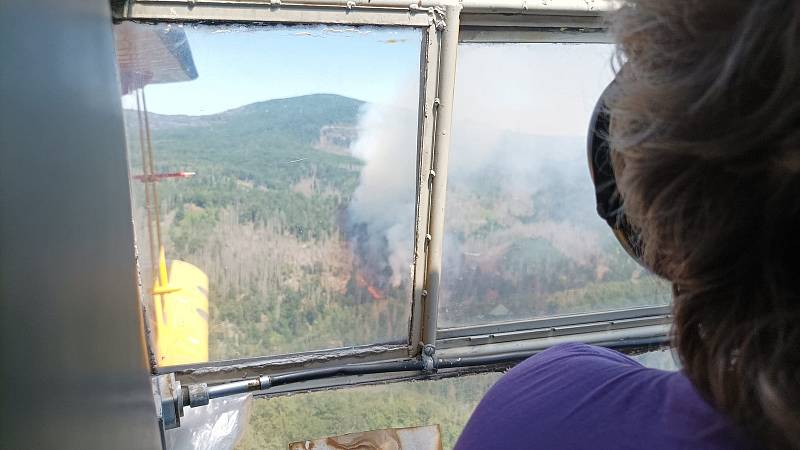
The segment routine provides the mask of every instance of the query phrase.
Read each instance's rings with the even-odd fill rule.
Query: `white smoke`
[[[407,82],[390,104],[366,104],[359,121],[359,137],[350,147],[353,155],[365,161],[360,180],[349,209],[351,220],[356,223],[366,223],[372,250],[381,248],[383,239],[388,247],[388,265],[392,272],[390,283],[397,288],[409,274],[412,261],[416,182],[416,168],[418,83]]]
[[[467,191],[471,195],[480,195],[488,176],[500,177],[503,196],[510,208],[516,203],[523,209],[534,204],[533,197],[551,181],[576,180],[586,183],[586,194],[579,199],[581,210],[592,211],[593,202],[584,153],[582,148],[590,114],[594,103],[611,76],[608,65],[611,59],[610,46],[537,44],[525,45],[481,45],[460,45],[449,174],[448,203],[447,222],[462,220],[463,211],[453,211],[457,196]],[[390,104],[367,104],[359,122],[360,135],[351,148],[353,154],[366,162],[350,208],[351,219],[357,222],[366,223],[372,240],[384,240],[388,246],[388,265],[392,271],[391,282],[397,287],[408,274],[412,260],[416,170],[418,82],[407,83]],[[449,260],[462,252],[460,238],[446,235],[445,257]]]

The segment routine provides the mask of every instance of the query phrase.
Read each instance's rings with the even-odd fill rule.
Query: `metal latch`
[[[155,402],[157,418],[165,430],[180,427],[180,419],[183,415],[183,409],[182,390],[179,381],[175,378],[174,374],[167,374],[154,377],[151,381],[152,384]]]
[[[267,389],[273,384],[270,376],[260,376],[255,378],[215,385],[210,387],[205,383],[200,383],[182,386],[173,373],[155,376],[152,381],[154,393],[157,415],[165,430],[179,427],[184,407],[197,407],[207,405],[211,399],[243,393]]]

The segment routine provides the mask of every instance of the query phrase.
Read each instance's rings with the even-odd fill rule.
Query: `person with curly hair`
[[[622,66],[613,84],[606,90],[589,139],[599,210],[630,253],[673,286],[673,321],[671,343],[682,367],[677,373],[648,369],[616,351],[580,344],[559,345],[532,357],[508,372],[487,394],[473,413],[456,446],[456,450],[522,448],[563,449],[800,449],[800,165],[800,3],[796,0],[629,0],[609,18]]]

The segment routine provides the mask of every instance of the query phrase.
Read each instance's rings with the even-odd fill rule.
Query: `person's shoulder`
[[[548,407],[557,407],[565,402],[579,401],[589,395],[597,395],[597,389],[602,386],[603,396],[613,396],[636,386],[651,385],[653,380],[667,373],[646,368],[636,361],[614,350],[578,343],[569,343],[554,346],[527,359],[507,372],[487,393],[482,402],[483,406],[490,408],[499,407],[503,409],[513,406],[532,413]]]
[[[657,449],[695,448],[712,449],[731,449],[748,448],[728,422],[699,396],[687,378],[681,372],[670,372],[645,367],[631,358],[613,350],[582,344],[564,344],[552,347],[524,361],[512,369],[489,390],[473,413],[456,446],[456,450],[473,450],[489,448],[530,448],[535,441],[537,448],[564,448],[577,449],[612,448],[631,450],[644,448]]]
[[[529,358],[526,362],[554,361],[578,358],[583,362],[587,358],[594,361],[601,362],[612,362],[626,364],[639,367],[643,367],[640,363],[617,351],[607,348],[583,343],[571,342],[555,345]]]
[[[527,359],[508,372],[504,382],[512,382],[519,377],[535,377],[544,376],[550,373],[557,373],[562,377],[582,377],[586,373],[598,374],[598,371],[609,371],[613,372],[647,370],[640,363],[623,354],[611,349],[580,343],[564,343],[549,348]]]
[[[662,404],[670,374],[645,367],[632,359],[616,351],[584,344],[572,343],[557,345],[530,357],[506,373],[486,394],[474,412],[459,441],[458,450],[485,448],[485,444],[490,439],[501,448],[525,448],[528,443],[536,441],[544,448],[638,448],[635,440],[630,446],[625,439],[631,431],[648,428],[648,413]],[[618,436],[624,440],[617,442]]]

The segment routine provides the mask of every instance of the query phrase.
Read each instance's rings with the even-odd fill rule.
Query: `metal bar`
[[[268,376],[263,375],[247,379],[217,385],[208,387],[205,383],[187,386],[188,395],[182,397],[183,406],[200,406],[208,403],[208,399],[248,392],[259,391],[261,396],[267,396],[276,392],[275,387],[293,385],[301,386],[305,383],[330,379],[329,383],[315,383],[316,387],[342,387],[374,382],[400,381],[430,377],[433,372],[427,372],[421,359],[388,361],[370,364],[346,365],[304,370]],[[511,366],[545,349],[542,348],[529,348],[511,352],[492,354],[435,358],[435,366],[436,370],[460,369],[480,367],[487,368],[495,366],[499,369]],[[666,344],[666,340],[659,337],[637,337],[625,339],[616,337],[606,341],[601,341],[605,347],[625,351],[643,351],[660,347]],[[287,393],[293,390],[279,389],[277,393]],[[403,373],[400,377],[392,374]],[[364,379],[359,377],[370,376]]]
[[[288,5],[331,6],[351,9],[367,7],[374,8],[407,8],[412,5],[424,8],[438,6],[443,7],[461,5],[466,13],[476,13],[480,12],[497,13],[596,16],[619,8],[621,1],[609,0],[556,0],[533,2],[522,0],[415,0],[265,0],[257,1],[215,0],[137,0],[132,3],[133,8],[138,4],[154,4],[185,5],[190,4],[200,7],[211,5],[226,5],[254,7],[280,7]]]
[[[141,99],[142,114],[144,118],[144,128],[146,139],[146,147],[148,158],[147,157],[148,170],[143,172],[147,177],[148,173],[151,176],[155,174],[154,153],[153,155],[151,132],[149,124],[148,110],[147,106],[144,86],[140,89]],[[162,246],[162,236],[160,220],[160,204],[157,192],[156,184],[152,182],[146,183],[145,186],[150,186],[154,210],[155,210],[154,219],[156,231],[156,249],[159,253]],[[168,280],[160,280],[160,284],[165,285]],[[154,262],[158,257],[158,253],[153,256]]]
[[[424,369],[421,359],[405,360],[388,361],[372,364],[344,365],[315,369],[309,369],[280,374],[272,376],[264,375],[242,380],[226,382],[211,386],[206,383],[192,384],[181,388],[179,382],[175,384],[180,390],[180,397],[176,394],[171,395],[179,404],[179,411],[185,406],[196,407],[207,405],[211,399],[255,391],[264,391],[273,387],[335,377],[348,376],[357,376],[373,374],[383,374],[399,372],[420,371]],[[174,380],[174,374],[160,376],[160,380],[168,377]]]
[[[254,398],[268,398],[327,390],[349,388],[372,385],[381,385],[402,382],[432,380],[437,380],[491,372],[504,371],[521,361],[541,351],[528,351],[482,356],[455,358],[439,358],[437,362],[437,371],[433,373],[427,373],[419,371],[397,372],[368,374],[353,376],[344,376],[312,380],[286,385],[272,387],[268,390],[254,393]],[[638,354],[665,348],[667,342],[662,338],[644,338],[610,342],[603,347],[611,348],[626,354]]]
[[[448,6],[445,11],[446,27],[442,35],[442,39],[438,83],[438,95],[436,113],[436,130],[434,144],[434,163],[431,171],[432,185],[431,191],[429,241],[423,313],[422,340],[423,345],[435,345],[437,328],[438,304],[442,266],[442,251],[444,238],[445,208],[450,140],[452,121],[456,68],[457,60],[460,6]]]
[[[427,254],[429,219],[430,187],[430,175],[432,161],[435,120],[435,100],[436,96],[439,61],[440,32],[436,29],[436,25],[432,24],[426,31],[423,44],[424,46],[421,57],[422,77],[422,90],[420,113],[421,128],[417,166],[418,170],[417,177],[416,212],[413,287],[411,317],[409,325],[409,356],[417,356],[421,352],[423,305],[424,299],[422,295],[424,288],[427,263]]]
[[[452,338],[529,330],[558,327],[573,325],[657,316],[669,316],[672,307],[666,306],[658,307],[645,307],[594,313],[567,315],[520,321],[491,324],[439,329],[438,334],[439,339],[448,339]]]
[[[270,378],[266,376],[262,376],[252,379],[239,381],[222,384],[208,387],[208,399],[212,399],[227,396],[266,389],[270,386]]]
[[[540,339],[557,336],[576,335],[598,332],[655,325],[670,324],[670,316],[652,316],[641,318],[603,322],[547,328],[482,335],[458,337],[449,339],[441,339],[437,341],[437,348],[447,348],[482,345],[496,343]]]
[[[316,352],[310,352],[266,358],[250,358],[232,361],[213,362],[171,367],[158,367],[158,373],[175,373],[176,377],[184,384],[204,382],[211,383],[228,382],[261,375],[267,375],[302,369],[310,369],[330,366],[334,364],[338,365],[359,363],[377,362],[409,357],[407,345],[398,345],[384,346],[376,345]]]
[[[150,189],[150,184],[144,182],[145,198],[145,210],[147,218],[147,227],[149,240],[148,245],[150,255],[151,271],[152,281],[156,280],[158,263],[157,265],[158,251],[153,226],[153,207]],[[143,88],[135,90],[136,102],[136,107],[138,123],[139,145],[140,145],[142,165],[142,172],[148,176],[150,166],[148,159],[147,147],[145,133],[145,122],[144,113],[141,104]]]
[[[330,377],[350,375],[361,375],[379,373],[401,372],[408,371],[419,371],[423,369],[421,361],[417,359],[368,364],[336,366],[317,369],[304,370],[285,374],[275,375],[271,377],[272,385],[276,386]]]
[[[421,8],[444,7],[448,5],[458,5],[458,0],[422,0],[418,1],[408,0],[134,0],[129,3],[134,9],[138,5],[160,5],[183,6],[187,5],[196,7],[215,6],[227,6],[251,8],[272,8],[277,9],[287,6],[305,6],[345,8],[351,10],[362,8],[387,8],[408,9],[413,6]]]
[[[380,385],[401,382],[435,380],[472,375],[482,373],[504,371],[521,361],[543,350],[539,349],[535,351],[525,351],[493,355],[452,358],[437,358],[437,371],[433,373],[418,371],[380,373],[317,379],[292,384],[273,387],[268,390],[254,393],[255,398],[266,398],[335,389],[350,388],[371,385]],[[606,343],[602,346],[616,350],[626,354],[638,354],[665,348],[669,343],[662,338],[653,338],[629,339],[622,341],[614,341]]]
[[[136,266],[137,292],[141,307],[142,321],[145,340],[145,347],[147,352],[150,371],[153,374],[158,366],[156,354],[155,339],[152,327],[150,325],[151,319],[151,315],[144,292],[146,292],[142,282],[142,260],[139,256],[140,247],[137,244],[136,231],[134,226],[134,247]],[[153,280],[155,279],[155,272],[157,265],[155,261],[154,242],[154,238],[151,218],[152,214],[150,208],[151,202],[149,189],[147,183],[144,184],[145,193],[148,236],[149,237],[148,250],[150,254],[151,270],[150,274]],[[142,162],[142,173],[147,173],[146,154],[144,132],[144,125],[139,90],[135,90],[136,106],[138,131]],[[135,213],[132,218],[135,225]],[[128,170],[130,173],[130,164],[128,164]],[[131,154],[128,158],[133,158]]]
[[[481,12],[496,13],[539,14],[596,16],[616,9],[621,5],[621,1],[613,0],[542,0],[534,3],[527,0],[462,0],[463,9],[465,13]]]
[[[437,369],[458,368],[514,363],[521,361],[541,351],[542,350],[528,350],[515,352],[452,358],[438,358],[436,362]],[[605,347],[617,350],[622,352],[629,351],[634,351],[638,352],[652,350],[665,346],[668,343],[664,339],[660,338],[650,338],[623,340],[606,343]]]
[[[505,44],[512,43],[584,43],[588,44],[607,43],[611,40],[604,30],[597,29],[579,30],[544,29],[540,28],[486,27],[462,27],[461,31],[460,42],[465,43],[501,43]]]
[[[665,324],[640,327],[620,329],[581,334],[574,334],[519,341],[493,343],[484,345],[462,346],[451,348],[444,348],[437,350],[437,358],[453,358],[499,354],[504,353],[513,353],[523,351],[540,351],[558,344],[570,342],[583,342],[598,345],[607,346],[611,343],[618,343],[640,339],[654,339],[668,342],[670,325]]]
[[[606,29],[606,24],[602,16],[551,15],[517,14],[479,13],[471,13],[467,11],[462,11],[460,22],[460,27],[462,31],[467,27],[529,27],[548,28],[558,30],[563,28],[574,29]]]
[[[149,1],[132,2],[120,19],[182,21],[217,21],[308,24],[319,23],[345,25],[405,26],[428,27],[432,19],[427,8],[410,8],[407,2],[403,8],[382,9],[371,7],[349,7],[345,4],[339,5],[287,4],[277,2],[272,5],[264,2],[198,2],[191,4],[184,1]]]
[[[431,379],[437,375],[426,374],[420,371],[409,371],[407,372],[393,372],[336,377],[305,381],[287,385],[276,386],[265,391],[257,392],[253,394],[254,398],[270,398],[296,394],[364,386],[373,385],[379,385],[425,379]]]

